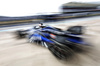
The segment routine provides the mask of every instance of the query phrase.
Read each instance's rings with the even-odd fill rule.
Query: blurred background
[[[98,0],[82,0],[84,1],[80,0],[66,0],[68,1],[64,0],[58,0],[60,1],[56,0],[0,0],[0,15],[3,16],[27,16],[34,15],[42,13],[43,13],[47,12],[45,13],[53,12],[60,12],[60,9],[61,5],[69,2],[79,2],[88,3],[86,2],[93,3],[99,3],[100,1]]]
[[[0,66],[52,66],[50,65],[55,66],[100,66],[100,1],[98,0],[58,0],[0,0]],[[89,50],[89,52],[85,53],[77,53],[75,54],[75,58],[68,61],[64,62],[58,59],[46,48],[39,46],[41,45],[36,45],[34,42],[33,44],[29,43],[27,38],[21,39],[17,39],[16,36],[16,32],[19,30],[24,30],[32,28],[38,24],[38,23],[42,22],[46,25],[47,25],[59,28],[62,30],[66,30],[70,27],[75,26],[82,26],[86,28],[82,29],[83,31],[82,35],[80,37],[86,42],[92,46],[88,46],[90,47],[85,46],[84,48],[87,52]],[[77,47],[81,48],[80,46]],[[86,49],[87,47],[88,49]]]

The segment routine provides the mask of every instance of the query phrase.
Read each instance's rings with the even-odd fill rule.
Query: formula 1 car
[[[25,38],[27,34],[28,35],[29,33],[33,33],[35,29],[36,30],[41,28],[38,26],[34,26],[33,28],[24,30],[19,30],[14,33],[17,35],[17,38]],[[83,33],[83,31],[84,27],[82,26],[72,26],[68,28],[65,32],[68,32],[73,35],[73,34],[76,35],[74,34],[78,35],[82,35]],[[57,31],[61,31],[62,33],[63,30],[59,28],[56,27],[46,26],[47,27],[43,29],[45,30],[46,29],[51,29]]]
[[[78,36],[83,34],[83,31],[84,27],[82,26],[74,26],[70,27],[65,31],[62,30],[58,28],[47,26],[40,28],[42,27],[35,26],[34,28],[22,31],[20,30],[21,31],[17,31],[17,33],[20,38],[24,38],[27,37],[30,43],[36,43],[41,45],[49,49],[53,54],[54,55],[58,58],[61,59],[68,59],[68,57],[74,55],[73,53],[77,51],[82,51],[85,49],[81,48],[89,45],[84,41],[83,40],[80,36],[79,38]]]

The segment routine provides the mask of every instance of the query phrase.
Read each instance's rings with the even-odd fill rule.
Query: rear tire
[[[82,26],[72,26],[68,28],[67,31],[68,31],[72,34],[82,35],[83,33],[83,31],[84,27]]]

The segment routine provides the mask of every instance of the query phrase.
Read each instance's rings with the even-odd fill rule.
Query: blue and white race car
[[[82,37],[80,37],[78,36],[83,34],[83,31],[84,27],[82,26],[74,26],[70,27],[65,31],[62,30],[58,28],[49,26],[44,26],[42,22],[41,24],[38,25],[40,26],[33,26],[35,27],[30,29],[24,30],[20,30],[16,32],[16,33],[19,38],[23,38],[27,37],[29,42],[32,43],[37,43],[49,49],[57,58],[62,59],[67,59],[69,54],[69,56],[73,55],[74,54],[70,52],[75,51],[83,51],[82,47],[87,46],[89,46],[89,44],[84,41]]]

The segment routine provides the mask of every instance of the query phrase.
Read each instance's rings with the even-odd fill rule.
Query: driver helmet
[[[39,26],[39,27],[44,28],[45,26],[42,21],[41,23],[40,21]]]

